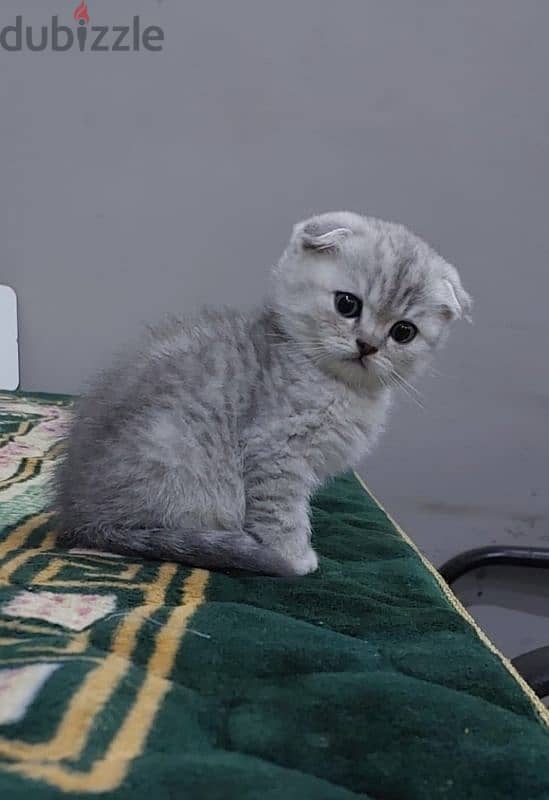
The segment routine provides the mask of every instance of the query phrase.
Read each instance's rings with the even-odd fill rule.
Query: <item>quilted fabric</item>
[[[0,396],[0,796],[11,799],[105,796],[125,800],[183,798],[289,800],[341,800],[359,797],[384,800],[549,798],[549,741],[544,710],[463,611],[443,583],[352,474],[334,481],[315,497],[313,515],[316,545],[321,555],[321,571],[307,578],[282,580],[239,574],[219,574],[81,550],[65,551],[55,546],[55,520],[47,511],[51,472],[70,418],[69,398],[4,394]]]

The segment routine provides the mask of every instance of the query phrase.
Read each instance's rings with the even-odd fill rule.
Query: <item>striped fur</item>
[[[271,293],[263,309],[247,315],[233,311],[204,311],[197,319],[167,322],[101,375],[79,405],[58,476],[56,505],[67,544],[180,561],[207,568],[239,568],[277,575],[302,575],[317,568],[317,558],[311,544],[309,497],[315,488],[331,476],[356,464],[369,451],[383,427],[394,383],[420,373],[434,349],[443,340],[450,320],[467,312],[470,302],[455,271],[422,241],[400,226],[342,212],[314,218],[297,226],[288,247],[274,273]],[[364,301],[360,319],[345,319],[334,308],[334,292],[352,292]],[[404,316],[415,322],[421,332],[409,346],[398,345],[387,335],[393,323]],[[358,360],[356,338],[376,344],[377,354]]]

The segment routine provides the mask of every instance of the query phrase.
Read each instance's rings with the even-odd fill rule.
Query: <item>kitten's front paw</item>
[[[301,556],[293,558],[291,562],[292,574],[296,576],[303,576],[315,572],[318,568],[318,558],[316,553],[311,547]]]

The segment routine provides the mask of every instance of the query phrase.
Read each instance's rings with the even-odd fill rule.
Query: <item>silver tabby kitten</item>
[[[372,447],[383,427],[393,387],[421,373],[448,331],[450,321],[467,314],[471,302],[454,268],[405,227],[347,212],[320,215],[295,226],[289,245],[274,272],[268,303],[258,313],[205,312],[194,320],[175,322],[153,331],[149,340],[100,377],[90,394],[79,402],[64,461],[58,473],[57,501],[64,541],[71,545],[184,562],[204,568],[240,568],[279,576],[302,575],[317,569],[317,556],[310,543],[309,500],[312,491],[329,477],[356,464]]]

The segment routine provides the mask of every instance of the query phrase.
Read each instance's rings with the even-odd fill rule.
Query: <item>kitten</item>
[[[257,314],[206,311],[193,320],[170,323],[151,332],[150,338],[100,377],[90,394],[79,402],[57,484],[57,504],[65,543],[70,545],[183,562],[205,568],[239,568],[279,576],[303,575],[317,569],[317,556],[311,545],[308,498],[328,477],[354,466],[369,451],[382,430],[394,387],[421,373],[447,333],[450,321],[468,314],[471,302],[454,268],[403,226],[345,212],[323,214],[296,225],[289,244],[273,274],[268,302]]]

